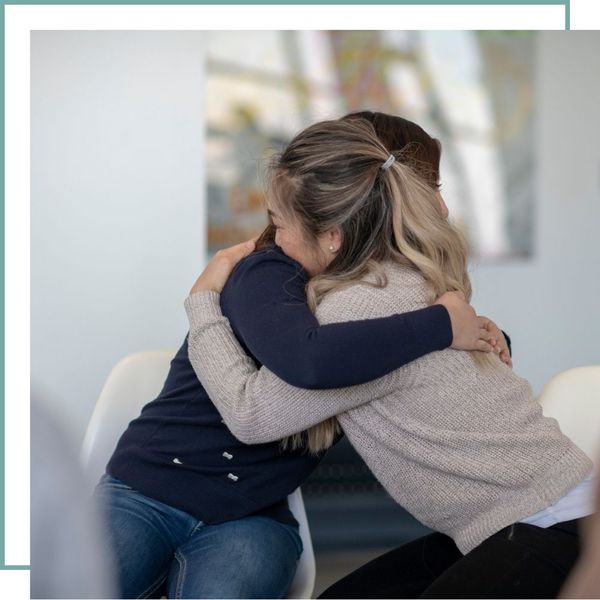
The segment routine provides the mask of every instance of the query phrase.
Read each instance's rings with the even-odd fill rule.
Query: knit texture
[[[560,431],[556,420],[544,417],[528,383],[495,357],[492,366],[479,367],[469,353],[448,349],[431,353],[369,383],[335,390],[306,390],[288,385],[264,367],[259,370],[244,353],[219,308],[219,295],[209,291],[188,296],[185,304],[190,322],[189,357],[198,375],[233,434],[248,444],[272,441],[305,429],[335,414],[348,438],[393,498],[427,526],[451,536],[464,554],[500,529],[555,503],[591,471],[592,461]],[[427,286],[421,275],[408,267],[385,262],[388,285],[380,289],[360,283],[327,295],[316,311],[321,324],[378,317],[423,308],[427,303]]]

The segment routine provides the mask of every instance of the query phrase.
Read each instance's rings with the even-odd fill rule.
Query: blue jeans
[[[284,597],[292,582],[302,549],[302,544],[297,528],[266,517],[252,516],[215,525],[207,525],[189,514],[141,494],[118,479],[105,473],[96,488],[95,494],[104,512],[107,532],[106,540],[115,559],[122,598],[138,598],[159,597],[164,593],[170,598],[279,598]]]

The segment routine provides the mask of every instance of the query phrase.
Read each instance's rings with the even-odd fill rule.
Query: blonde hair
[[[381,262],[387,260],[411,266],[422,274],[428,285],[430,303],[447,291],[461,291],[469,301],[472,287],[467,273],[467,249],[463,236],[444,216],[434,187],[416,174],[402,150],[393,152],[396,160],[387,170],[381,168],[391,154],[378,137],[371,123],[361,117],[348,120],[336,120],[317,123],[300,132],[271,164],[267,189],[267,203],[289,218],[299,222],[308,242],[316,242],[319,235],[334,228],[341,230],[341,245],[334,259],[323,272],[309,280],[306,291],[308,303],[313,312],[326,293],[360,282],[367,274],[376,274],[376,288],[387,285]],[[282,442],[285,447],[293,448],[306,447],[312,453],[317,453],[331,446],[340,430],[337,419],[331,418],[303,432],[289,437]]]

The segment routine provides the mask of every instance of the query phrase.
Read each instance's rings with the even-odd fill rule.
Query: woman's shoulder
[[[386,260],[376,264],[368,273],[356,281],[343,288],[335,291],[332,295],[343,294],[347,296],[357,295],[358,296],[365,296],[387,294],[394,295],[401,293],[409,288],[417,288],[421,289],[426,287],[424,276],[412,265],[390,260]]]
[[[274,278],[281,276],[296,276],[306,282],[307,275],[301,264],[284,254],[282,250],[275,244],[271,244],[255,251],[240,261],[231,274],[229,281],[233,284],[241,283],[245,279],[252,277],[264,278],[266,274],[270,274]]]
[[[320,322],[334,322],[382,317],[418,309],[427,306],[428,291],[424,278],[420,273],[410,266],[390,261],[384,261],[362,278],[331,292],[324,297],[317,308],[317,316]]]
[[[368,275],[371,281],[379,281],[379,273],[382,273],[391,285],[424,285],[425,281],[424,277],[418,269],[409,263],[403,263],[391,260],[387,260],[379,263],[379,268]]]
[[[261,249],[254,252],[240,261],[228,279],[221,293],[221,305],[224,311],[234,313],[240,305],[246,306],[267,304],[275,299],[291,302],[305,302],[304,290],[307,278],[306,273],[299,263],[286,256],[278,246],[273,245]]]
[[[239,266],[248,266],[271,262],[287,264],[299,270],[304,270],[301,264],[284,253],[279,246],[271,243],[260,249],[256,250],[240,261]]]

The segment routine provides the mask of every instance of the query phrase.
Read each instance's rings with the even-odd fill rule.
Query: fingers
[[[483,328],[487,329],[489,332],[494,327],[494,323],[488,318],[484,316],[477,316],[478,322],[480,327]]]
[[[500,347],[495,338],[489,338],[489,340],[479,339],[477,343],[477,350],[485,352],[492,352],[496,353],[503,362],[512,368],[513,364],[508,349]]]
[[[256,238],[250,238],[252,239],[246,241],[241,244],[243,251],[243,255],[242,258],[245,256],[249,255],[254,249],[256,244]]]
[[[479,331],[479,338],[485,341],[489,341],[493,339],[495,341],[496,339],[489,330],[488,330],[484,328],[480,328]]]
[[[477,317],[480,326],[479,333],[478,349],[485,352],[493,352],[499,353],[500,351],[498,341],[491,331],[486,326],[491,322],[485,317]]]
[[[512,366],[512,362],[510,359],[510,354],[507,347],[505,338],[503,333],[494,322],[486,317],[478,316],[480,325],[485,322],[485,329],[489,332],[491,337],[488,341],[494,346],[494,350],[505,363]]]
[[[232,267],[236,265],[239,261],[250,254],[255,248],[255,239],[251,239],[230,247],[218,251],[214,256],[225,261]]]
[[[507,349],[502,351],[499,355],[500,359],[507,365],[512,368],[513,365],[512,360],[509,353]]]
[[[491,352],[494,348],[488,343],[483,340],[478,340],[477,345],[477,350],[484,352]]]
[[[247,255],[254,249],[255,245],[255,239],[251,239],[244,242],[238,244],[228,249],[236,256],[241,255],[242,257]]]
[[[486,340],[493,347],[493,351],[497,353],[499,356],[505,351],[504,346],[504,337],[501,331],[493,321],[486,317],[482,316],[477,316],[480,327],[485,328],[480,331],[486,331],[488,335],[487,337],[480,332],[480,338]]]
[[[220,293],[225,285],[231,273],[238,263],[255,249],[255,240],[252,239],[227,248],[217,251],[214,256],[208,263],[205,268],[196,281],[189,294],[210,290],[212,290]]]
[[[479,340],[487,343],[487,344],[490,349],[489,351],[493,351],[497,353],[501,353],[500,345],[498,339],[487,329],[479,329]]]

